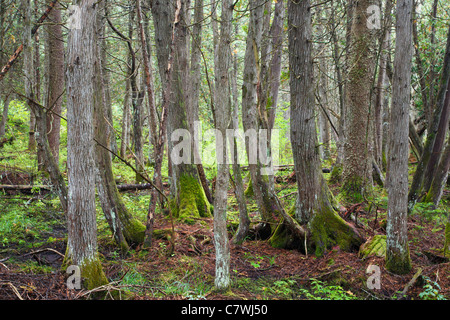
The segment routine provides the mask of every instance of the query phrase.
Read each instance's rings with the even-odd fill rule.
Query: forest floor
[[[121,256],[113,242],[105,221],[99,210],[99,250],[105,273],[112,283],[97,290],[107,293],[118,292],[128,299],[140,300],[145,299],[201,299],[214,300],[235,299],[252,300],[299,299],[303,300],[332,299],[385,300],[408,299],[450,299],[450,261],[439,252],[443,247],[445,212],[419,207],[409,218],[408,224],[411,256],[413,268],[410,273],[402,276],[392,274],[384,268],[384,258],[374,256],[362,259],[357,252],[344,252],[337,246],[320,258],[294,250],[272,248],[266,240],[247,240],[240,246],[231,245],[231,269],[232,284],[230,292],[223,294],[214,291],[215,257],[213,239],[213,218],[197,219],[191,224],[176,222],[174,226],[176,234],[175,248],[172,253],[170,242],[164,237],[155,238],[151,249],[134,248],[126,257]],[[50,194],[45,192],[28,195],[12,192],[2,194],[0,221],[3,225],[4,234],[0,236],[0,300],[25,299],[71,300],[89,298],[95,292],[69,289],[66,284],[68,275],[60,269],[67,240],[64,219],[57,204],[57,199],[51,199]],[[378,234],[386,234],[383,225],[386,208],[386,197],[380,194],[370,206],[349,204],[342,207],[341,214],[359,208],[357,228],[367,240]],[[286,206],[293,202],[296,185],[287,173],[277,179],[276,190]],[[148,202],[148,191],[121,193],[133,212],[140,212],[143,220]],[[370,265],[378,266],[381,274],[380,288],[369,289],[367,283],[371,274],[366,271]],[[237,206],[231,189],[229,208],[229,222],[230,238],[236,228]],[[170,220],[160,213],[156,219],[155,229],[171,228]],[[19,174],[13,177],[9,175],[7,183],[27,184],[27,178]],[[258,218],[254,201],[248,198],[250,215],[255,222]],[[411,286],[407,285],[419,269],[423,270],[418,278]],[[6,223],[10,223],[9,229],[5,230]]]

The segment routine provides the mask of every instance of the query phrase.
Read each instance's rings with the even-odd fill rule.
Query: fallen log
[[[0,190],[5,190],[22,191],[26,191],[30,192],[34,189],[35,190],[51,190],[51,186],[45,185],[0,185]]]
[[[145,183],[141,184],[125,184],[117,185],[117,189],[120,191],[126,191],[139,190],[143,190],[152,189],[153,188],[152,184],[148,183]],[[169,186],[168,183],[163,183],[164,188]]]

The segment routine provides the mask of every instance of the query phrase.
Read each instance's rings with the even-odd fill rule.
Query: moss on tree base
[[[359,234],[356,229],[344,220],[329,206],[324,206],[324,209],[316,213],[308,224],[308,228],[311,235],[312,245],[315,251],[315,256],[321,256],[326,253],[327,249],[337,245],[344,251],[353,251],[358,249],[363,242],[363,238]]]
[[[77,265],[80,269],[82,285],[85,289],[90,290],[109,283],[108,279],[104,273],[99,257],[91,258],[87,258],[78,264],[74,263],[73,259],[69,256],[68,252],[69,252],[67,247],[65,255],[61,268],[64,272],[70,265]]]
[[[142,222],[135,218],[130,218],[124,226],[124,230],[123,231],[125,238],[129,244],[133,244],[135,245],[140,244],[144,242],[145,234],[146,227],[145,226]]]
[[[412,267],[411,262],[409,248],[403,252],[399,252],[394,254],[393,253],[389,254],[387,253],[386,255],[385,266],[387,270],[398,275],[407,274],[411,271]]]
[[[169,206],[170,204],[174,217],[186,222],[192,222],[192,218],[211,217],[213,213],[213,208],[207,198],[202,186],[197,178],[189,175],[181,175],[178,186],[178,195],[170,201]]]
[[[304,253],[306,250],[315,252],[315,256],[321,256],[327,252],[327,250],[337,245],[343,250],[348,251],[353,251],[358,249],[363,242],[363,238],[359,234],[356,229],[345,221],[331,208],[317,212],[307,226],[308,234],[306,241],[306,249],[305,246],[305,239],[301,239],[293,233],[285,223],[281,222],[276,229],[274,233],[268,241],[275,248],[297,249]],[[289,211],[290,216],[294,216],[295,207]]]

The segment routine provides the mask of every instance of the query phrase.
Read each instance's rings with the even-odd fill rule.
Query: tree
[[[375,42],[376,28],[369,28],[367,11],[370,6],[378,4],[376,0],[355,0],[350,33],[350,39],[348,45],[348,78],[345,93],[345,136],[342,180],[342,191],[348,200],[359,202],[363,197],[371,189],[372,181],[373,116],[372,95],[376,53]]]
[[[310,1],[297,1],[299,2],[290,1],[288,5],[289,41],[290,97],[291,104],[290,115],[290,129],[295,171],[298,189],[297,203],[292,217],[283,213],[284,223],[279,224],[275,233],[271,240],[273,245],[285,247],[290,246],[303,247],[303,243],[307,242],[309,248],[314,249],[317,256],[324,254],[331,246],[338,244],[344,250],[352,250],[359,247],[363,240],[354,227],[343,220],[333,208],[334,200],[321,171],[320,159],[317,148],[317,138],[314,117],[315,110],[311,32],[311,20]]]
[[[218,290],[226,290],[230,285],[230,253],[227,229],[227,196],[229,180],[229,167],[227,159],[227,150],[226,131],[229,127],[231,119],[231,100],[229,76],[231,64],[231,22],[233,10],[233,5],[231,0],[222,0],[222,7],[220,37],[218,48],[217,68],[218,74],[215,75],[216,99],[215,108],[216,142],[217,175],[216,184],[216,189],[214,201],[214,235],[216,254],[216,270],[215,285]]]
[[[97,47],[95,26],[97,7],[94,0],[78,0],[73,3],[77,9],[72,15],[72,24],[68,34],[66,86],[67,98],[68,157],[67,161],[69,178],[68,189],[68,205],[67,222],[68,236],[65,265],[76,265],[80,268],[81,276],[85,281],[85,286],[89,289],[105,284],[107,280],[97,253],[97,234],[95,200],[94,129],[93,117],[94,83]]]
[[[170,163],[172,169],[171,182],[172,205],[174,216],[184,219],[190,219],[194,217],[207,217],[211,215],[211,206],[200,182],[193,155],[190,151],[190,138],[195,136],[189,130],[187,114],[189,100],[187,95],[189,79],[188,58],[188,33],[187,18],[188,2],[184,0],[179,0],[175,2],[168,0],[155,2],[152,7],[153,20],[155,25],[156,41],[156,50],[160,75],[163,87],[169,86],[167,81],[171,81],[170,103],[167,109],[167,125],[168,147]],[[170,54],[170,42],[172,38],[172,21],[175,25],[175,36],[173,62],[171,68],[174,75],[170,80],[165,77],[168,64],[168,58]],[[172,8],[178,8],[176,16]]]
[[[52,10],[49,16],[53,23],[48,26],[48,34],[47,38],[48,46],[48,54],[47,58],[48,64],[48,78],[47,101],[47,105],[53,111],[48,113],[47,126],[48,141],[52,154],[58,164],[60,141],[60,128],[61,118],[57,115],[61,115],[64,89],[64,46],[61,22],[61,17],[60,4],[55,4],[55,10]]]
[[[282,209],[276,194],[272,191],[268,180],[271,175],[263,172],[263,168],[259,157],[264,150],[261,143],[255,143],[255,140],[251,138],[252,134],[255,136],[259,134],[260,124],[261,119],[259,114],[261,99],[259,99],[258,86],[262,84],[260,57],[263,27],[264,1],[258,0],[249,1],[250,13],[244,63],[242,91],[242,122],[244,130],[249,137],[245,144],[247,155],[252,189],[263,221],[258,227],[258,231],[262,238],[269,237],[273,232]]]
[[[409,128],[409,115],[411,88],[412,42],[412,22],[411,18],[412,8],[412,0],[397,0],[396,9],[396,43],[395,48],[392,101],[391,111],[389,141],[388,207],[386,235],[386,267],[389,271],[400,274],[408,273],[411,269],[407,231],[408,201],[407,196],[408,190]]]
[[[95,60],[94,99],[94,120],[95,130],[94,134],[96,144],[95,148],[96,178],[97,191],[102,209],[117,244],[123,252],[128,252],[129,246],[141,244],[144,240],[144,233],[145,227],[139,220],[134,218],[127,209],[117,189],[112,166],[112,155],[110,151],[114,151],[109,149],[112,145],[110,141],[114,138],[114,133],[111,129],[109,120],[108,109],[110,106],[108,100],[106,86],[104,79],[105,75],[105,56],[101,54],[102,47],[98,42]],[[102,28],[100,13],[97,17],[96,26],[98,30]]]

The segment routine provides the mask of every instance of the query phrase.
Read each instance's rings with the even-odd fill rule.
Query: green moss
[[[83,287],[88,290],[91,290],[95,288],[106,284],[109,282],[104,272],[99,258],[97,257],[91,259],[86,259],[78,265],[80,268]],[[69,266],[74,264],[72,259],[68,253],[68,248],[66,248],[65,256],[61,268],[64,272]]]
[[[359,254],[362,259],[365,259],[370,256],[374,256],[385,257],[386,253],[386,235],[376,235],[371,239],[369,240],[360,247],[360,249]]]
[[[328,206],[323,206],[321,211],[316,213],[308,224],[308,228],[310,231],[313,248],[314,246],[316,256],[322,256],[330,248],[337,245],[344,251],[349,251],[360,246],[362,240],[355,230],[336,213],[333,209]]]
[[[401,275],[403,274],[407,274],[411,271],[412,267],[411,262],[409,248],[408,249],[403,251],[404,252],[399,252],[395,253],[391,252],[391,254],[386,254],[386,257],[385,266],[387,270],[393,273]]]
[[[193,222],[192,218],[209,217],[213,214],[213,207],[209,202],[200,183],[197,178],[189,175],[181,175],[178,187],[179,188],[179,192],[178,196],[170,201],[169,204],[174,215],[174,217],[178,218],[186,222]]]
[[[124,225],[124,235],[128,242],[135,244],[139,244],[144,242],[145,234],[146,227],[142,222],[135,218],[132,218],[127,221],[129,222]]]
[[[304,249],[302,240],[296,238],[289,229],[284,222],[284,219],[282,219],[277,226],[269,239],[269,242],[273,248],[280,248],[293,249],[295,248]],[[288,213],[290,216],[294,217],[295,213],[295,205],[291,207]]]
[[[250,197],[254,196],[253,185],[250,175],[249,174],[249,178],[247,187],[244,192],[244,195],[248,197]]]
[[[447,252],[450,248],[450,221],[446,223],[445,232],[444,252],[444,257],[445,257]]]
[[[363,179],[360,177],[356,177],[356,176],[349,179],[344,183],[341,189],[341,192],[343,199],[352,203],[359,203],[363,201],[364,200],[363,191],[367,186],[363,184]]]
[[[81,271],[81,275],[83,279],[83,283],[86,289],[90,290],[108,283],[106,276],[103,271],[101,263],[99,259],[95,258],[96,259],[88,259],[83,262],[80,267]]]
[[[330,183],[334,184],[335,183],[340,183],[342,178],[342,168],[343,168],[341,164],[336,164],[333,168],[330,174],[330,180],[329,178]]]
[[[279,223],[273,234],[269,239],[269,242],[272,247],[277,248],[289,248],[293,240],[293,236],[289,233],[288,229],[285,224],[282,222],[280,223]]]

